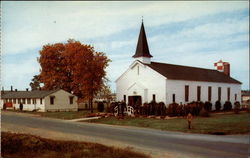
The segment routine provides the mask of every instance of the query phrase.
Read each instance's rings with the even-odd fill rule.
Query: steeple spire
[[[143,18],[142,16],[142,21],[139,37],[138,39],[136,51],[133,57],[135,58],[140,57],[144,57],[151,58],[152,56],[149,51],[147,40],[145,31],[143,22]]]

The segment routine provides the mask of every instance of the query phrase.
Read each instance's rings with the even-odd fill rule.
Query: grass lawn
[[[120,125],[131,126],[151,128],[169,131],[175,131],[192,133],[215,134],[237,134],[248,133],[250,132],[250,128],[249,123],[250,125],[249,113],[241,113],[239,114],[213,114],[212,113],[210,117],[194,117],[193,121],[192,122],[192,129],[189,130],[187,127],[187,120],[184,118],[179,118],[167,120],[147,118],[135,118],[127,117],[123,120],[119,120],[115,117],[103,118],[96,120],[90,120],[87,122],[101,123],[115,125]]]
[[[18,134],[5,132],[1,132],[1,155],[5,158],[45,158],[84,158],[82,157],[91,158],[100,158],[98,157],[107,158],[148,158],[150,157],[140,153],[138,153],[126,148],[124,149],[112,147],[105,146],[100,144],[92,143],[81,142],[71,141],[59,141],[47,139],[35,136],[24,134]]]
[[[82,110],[84,111],[68,112],[46,112],[42,113],[41,111],[40,116],[45,117],[55,118],[62,119],[66,119],[66,120],[70,119],[74,119],[86,117],[87,114],[91,113],[90,110]]]
[[[38,112],[24,111],[14,110],[16,111],[12,110],[7,110],[10,111],[24,113],[26,113],[38,115],[44,117],[55,118],[68,120],[70,119],[74,119],[86,117],[87,114],[91,113],[90,110],[75,111],[65,112]],[[96,110],[93,111],[96,112]]]

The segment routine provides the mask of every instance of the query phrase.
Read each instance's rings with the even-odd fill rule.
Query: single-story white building
[[[23,91],[12,90],[10,91],[1,91],[1,96],[0,105],[2,109],[4,104],[11,106],[16,109],[19,109],[20,104],[22,103],[23,105],[23,110],[31,111],[36,110],[41,111],[39,112],[56,111],[76,111],[78,110],[77,97],[74,95],[61,89],[56,89],[58,90],[41,90],[27,91],[29,90]]]
[[[241,97],[242,101],[242,106],[245,107],[250,107],[250,91],[248,90],[243,90],[242,93]]]
[[[149,51],[146,35],[143,23],[142,23],[137,45],[136,51],[133,57],[135,59],[129,67],[116,81],[117,101],[123,101],[132,106],[137,103],[141,104],[150,102],[153,100],[157,102],[163,102],[168,105],[174,102],[180,104],[180,103],[185,104],[194,101],[200,101],[204,102],[208,101],[213,104],[213,109],[215,109],[214,105],[217,100],[221,102],[222,106],[227,101],[231,101],[232,105],[236,101],[241,101],[241,82],[238,81],[230,76],[230,67],[229,63],[220,61],[214,64],[216,70],[210,69],[202,68],[156,62],[151,61],[152,56]]]

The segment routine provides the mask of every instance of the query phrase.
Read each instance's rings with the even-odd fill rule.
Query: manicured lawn
[[[102,158],[148,158],[150,157],[140,153],[135,152],[130,149],[125,148],[125,149],[118,148],[105,146],[100,144],[83,142],[69,141],[59,141],[47,139],[35,136],[24,134],[18,134],[5,132],[1,132],[1,155],[5,158],[84,158],[82,157],[91,158],[97,158],[101,157]]]
[[[90,110],[83,110],[85,111],[69,112],[50,112],[40,113],[39,115],[43,117],[57,118],[60,119],[74,119],[86,117],[86,115],[90,113]]]
[[[71,112],[37,112],[25,111],[21,111],[17,110],[15,111],[11,110],[7,110],[10,111],[22,113],[26,113],[38,115],[44,117],[54,118],[63,119],[69,120],[70,119],[74,119],[86,117],[86,115],[90,113],[90,110],[75,111]],[[93,111],[96,112],[96,110]]]
[[[113,117],[103,118],[96,120],[90,120],[87,122],[101,123],[115,125],[120,125],[131,126],[151,128],[169,131],[175,131],[192,133],[215,134],[232,134],[249,133],[250,131],[250,120],[249,113],[242,113],[242,112],[239,114],[213,114],[212,113],[210,117],[194,117],[193,121],[192,122],[192,129],[189,130],[187,127],[187,120],[184,118],[178,118],[167,120],[147,118],[136,118],[126,117],[122,120],[118,120],[117,118]]]

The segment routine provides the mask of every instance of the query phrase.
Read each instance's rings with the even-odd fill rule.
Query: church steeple
[[[136,51],[133,57],[134,58],[146,59],[150,64],[150,58],[153,57],[150,53],[149,51],[146,35],[144,27],[143,20],[142,21],[139,37],[138,39]],[[143,59],[142,63],[144,61]]]

